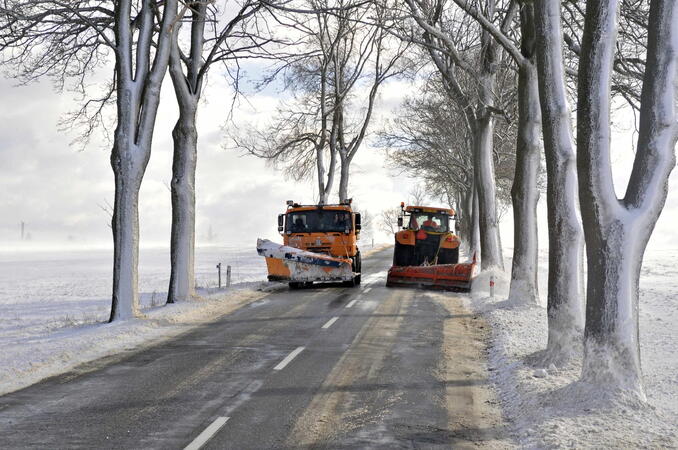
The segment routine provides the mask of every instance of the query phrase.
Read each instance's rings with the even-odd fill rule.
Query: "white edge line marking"
[[[289,364],[296,356],[302,352],[305,348],[306,347],[302,346],[297,348],[293,351],[284,359],[277,365],[272,369],[277,371],[281,370]]]
[[[367,293],[371,291],[371,289],[373,288],[370,287],[366,288],[363,292],[363,293]]]
[[[339,318],[338,316],[332,318],[321,327],[322,329],[326,329],[333,325]]]
[[[353,300],[346,305],[346,308],[350,308],[356,303],[357,299],[355,299]]]
[[[218,417],[201,433],[187,446],[186,446],[184,450],[198,450],[210,439],[218,432],[229,419],[229,417]]]

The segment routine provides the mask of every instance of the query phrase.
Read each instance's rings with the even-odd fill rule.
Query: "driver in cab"
[[[433,215],[428,214],[430,215],[427,216],[427,220],[422,223],[422,228],[429,228],[435,231],[439,229],[439,223],[434,219]]]
[[[334,225],[335,229],[339,229],[343,230],[349,228],[349,226],[346,213],[341,212],[343,213],[335,213],[334,220]]]

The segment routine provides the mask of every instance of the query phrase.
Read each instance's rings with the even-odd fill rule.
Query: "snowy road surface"
[[[275,292],[209,324],[137,353],[105,359],[0,398],[0,442],[3,448],[297,448],[327,447],[440,448],[475,446],[504,448],[510,446],[488,378],[483,352],[486,327],[479,317],[469,313],[456,296],[408,289],[385,289],[384,281],[392,250],[387,249],[363,261],[363,285],[358,288],[334,287]]]

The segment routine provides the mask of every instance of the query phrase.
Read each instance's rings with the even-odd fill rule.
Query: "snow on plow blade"
[[[257,253],[266,258],[268,273],[268,281],[310,282],[315,281],[348,281],[353,279],[352,263],[350,259],[337,258],[326,255],[306,251],[296,248],[275,243],[265,239],[257,239]]]
[[[387,286],[407,285],[465,292],[470,292],[476,269],[476,263],[475,260],[469,263],[436,265],[424,266],[394,266],[389,270],[387,278]]]

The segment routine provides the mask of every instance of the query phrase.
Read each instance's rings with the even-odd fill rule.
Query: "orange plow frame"
[[[476,260],[475,255],[471,263],[450,264],[423,266],[392,266],[388,272],[387,281],[386,285],[390,287],[401,285],[405,286],[410,285],[465,292],[470,292],[474,276],[475,276]]]

